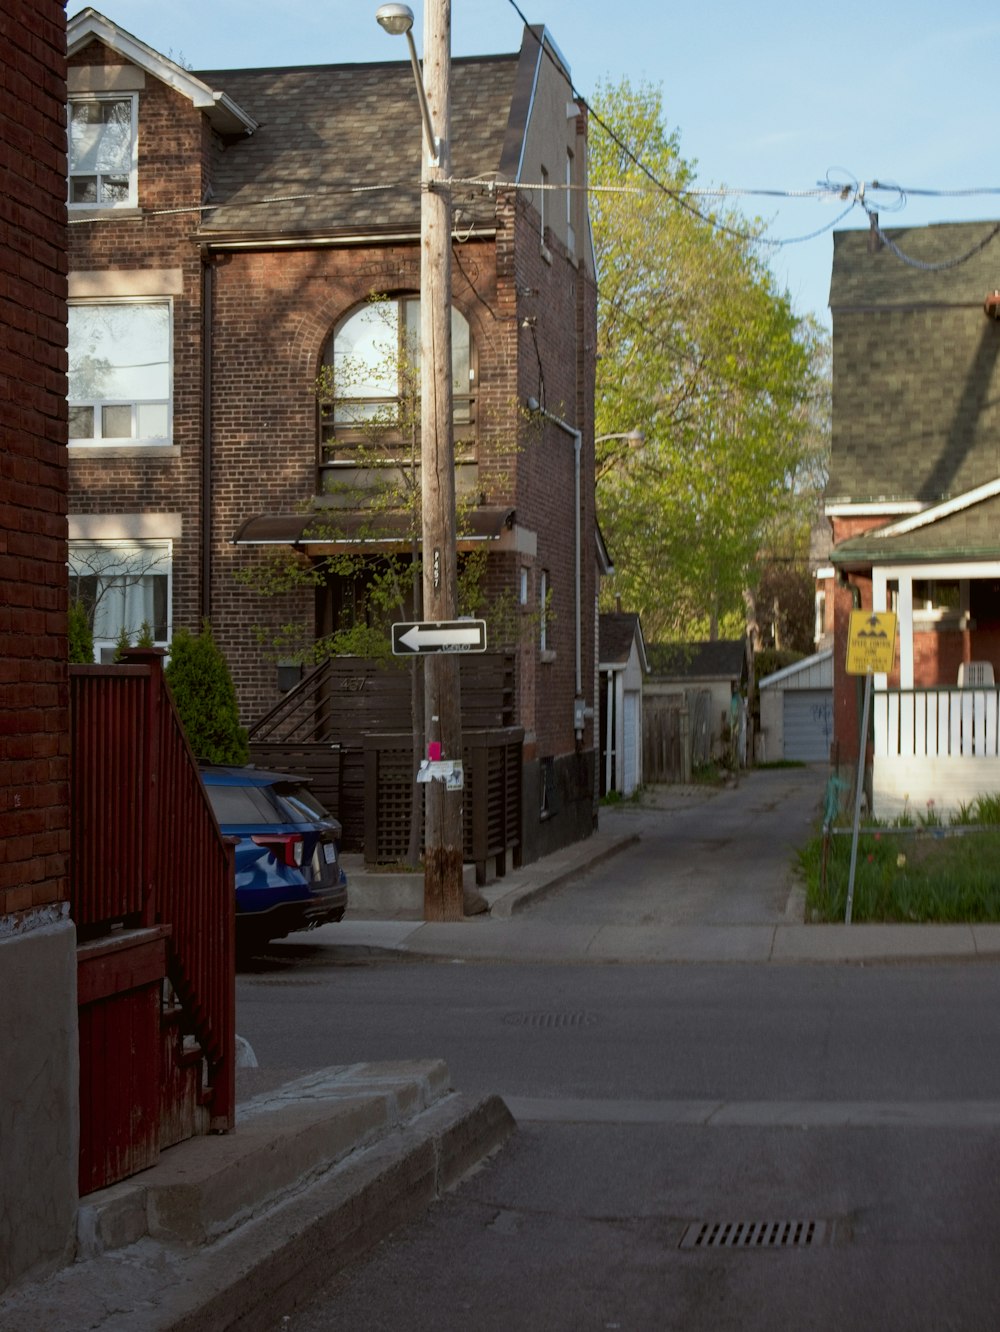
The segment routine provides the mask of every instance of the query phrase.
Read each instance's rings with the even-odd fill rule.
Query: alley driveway
[[[659,787],[646,794],[641,804],[612,807],[601,814],[625,828],[633,827],[640,840],[610,860],[523,908],[524,915],[539,921],[628,926],[714,926],[767,925],[803,919],[804,897],[795,868],[795,852],[814,834],[821,812],[827,772],[824,766],[757,770],[742,774],[738,784],[722,787]]]

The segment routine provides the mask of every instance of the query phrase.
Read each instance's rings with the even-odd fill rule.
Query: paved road
[[[757,925],[784,921],[796,880],[793,873],[794,853],[813,834],[825,787],[826,770],[817,766],[798,769],[764,769],[745,774],[737,786],[717,788],[686,788],[682,795],[660,787],[655,796],[656,804],[623,811],[641,838],[638,844],[579,880],[526,909],[533,920],[622,925]]]
[[[238,1016],[266,1071],[362,1060],[443,1056],[462,1091],[505,1094],[521,1126],[509,1146],[416,1224],[286,1314],[281,1332],[516,1329],[675,1329],[692,1332],[870,1329],[905,1332],[992,1328],[1000,1302],[1000,966],[990,960],[865,966],[729,963],[544,964],[408,959],[346,966],[324,936],[279,948],[238,980]],[[675,920],[722,934],[734,923],[769,923],[787,911],[789,849],[815,815],[823,775],[786,770],[756,774],[736,788],[660,811],[635,811],[641,844],[528,909],[549,931],[581,918],[609,927]],[[706,1224],[735,1239],[751,1233],[765,1241],[750,1247],[684,1246]],[[811,1223],[804,1232],[763,1227],[792,1221]]]

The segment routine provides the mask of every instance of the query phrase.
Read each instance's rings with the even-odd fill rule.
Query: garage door
[[[828,761],[833,737],[833,707],[831,690],[789,690],[784,693],[783,715],[784,725],[784,758],[811,762]]]

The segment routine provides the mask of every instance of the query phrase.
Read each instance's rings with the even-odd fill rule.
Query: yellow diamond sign
[[[850,620],[846,670],[848,674],[865,675],[869,673],[889,673],[892,669],[894,660],[897,616],[894,612],[855,610],[851,612]]]

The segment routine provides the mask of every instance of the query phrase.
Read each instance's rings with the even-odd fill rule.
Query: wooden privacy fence
[[[406,735],[412,731],[413,671],[420,671],[420,658],[401,663],[356,657],[330,658],[308,674],[279,704],[250,728],[251,759],[258,765],[308,775],[319,798],[342,823],[344,851],[364,852],[369,863],[393,863],[403,856],[394,849],[385,860],[371,861],[366,831],[371,808],[365,753],[373,737]],[[511,727],[514,719],[515,659],[511,652],[464,655],[460,662],[463,736],[476,732],[496,732]],[[414,765],[410,751],[406,752],[406,796],[401,798],[408,818]],[[520,842],[519,804],[516,821],[508,804],[502,824]],[[399,778],[388,757],[380,772],[396,792]],[[388,817],[400,797],[382,798],[382,817]],[[390,831],[393,847],[398,846],[395,831]]]
[[[463,860],[475,863],[478,884],[487,882],[487,862],[492,859],[497,878],[506,873],[506,852],[511,850],[515,869],[521,865],[521,781],[523,729],[510,727],[494,731],[463,733]],[[366,780],[364,860],[370,865],[404,863],[407,854],[413,790],[416,777],[411,734],[366,736],[364,751]]]
[[[103,1187],[155,1162],[160,1149],[196,1131],[232,1129],[235,1115],[235,1055],[234,866],[232,846],[222,839],[163,677],[161,650],[132,650],[123,665],[71,667],[71,913],[77,928],[80,1019],[80,1193]]]

